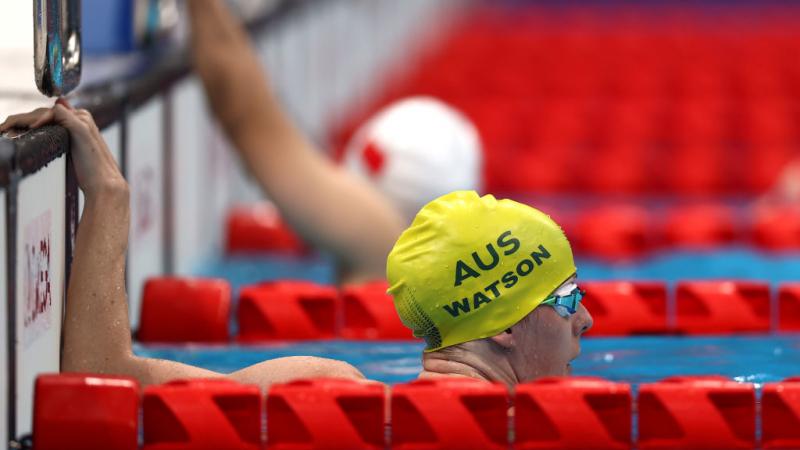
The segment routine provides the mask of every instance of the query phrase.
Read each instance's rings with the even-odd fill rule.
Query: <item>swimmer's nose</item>
[[[593,319],[591,315],[582,303],[579,307],[578,313],[576,314],[576,318],[575,325],[576,331],[575,335],[580,336],[589,330],[593,325]]]

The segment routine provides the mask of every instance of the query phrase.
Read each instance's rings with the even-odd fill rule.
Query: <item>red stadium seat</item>
[[[226,253],[231,254],[245,254],[270,252],[299,255],[307,253],[308,249],[299,237],[284,223],[276,209],[269,204],[255,204],[257,205],[235,207],[228,214],[226,226]]]
[[[734,218],[732,210],[720,205],[693,205],[674,208],[669,211],[666,220],[664,234],[667,242],[673,245],[687,247],[708,249],[717,246],[730,244],[735,241],[739,234]]]
[[[392,427],[391,448],[396,450],[435,449],[469,450],[474,449],[508,449],[508,418],[509,396],[507,389],[503,385],[461,378],[440,378],[419,380],[393,386],[391,403],[391,417]]]
[[[253,450],[262,448],[261,429],[261,393],[258,386],[241,384],[224,379],[195,379],[145,387],[143,403],[144,450],[215,450],[219,449],[236,450]]]
[[[715,377],[680,377],[655,383],[640,384],[638,395],[638,448],[642,450],[659,449],[730,450],[739,449],[751,449],[755,447],[755,425],[756,411],[755,392],[752,384],[744,384]]]
[[[646,155],[639,146],[634,147],[628,146],[621,150],[619,146],[612,152],[601,152],[586,158],[582,161],[584,173],[589,173],[593,175],[583,178],[577,178],[590,192],[601,193],[633,193],[640,192],[648,188],[650,183],[650,178],[647,167]],[[625,164],[620,164],[620,161],[625,161]]]
[[[744,109],[745,117],[743,121],[744,129],[744,138],[754,147],[762,151],[769,151],[773,148],[782,148],[792,143],[795,138],[794,122],[787,102],[783,100],[777,101],[773,99],[765,100],[760,99],[749,102]]]
[[[716,194],[724,191],[728,182],[728,170],[725,165],[728,158],[719,142],[714,146],[702,143],[686,143],[668,154],[668,158],[663,161],[662,177],[661,184],[665,184],[670,192],[681,194],[700,195]]]
[[[636,258],[652,248],[655,242],[653,228],[646,210],[633,206],[608,206],[584,212],[579,218],[575,229],[576,239],[580,249],[602,259],[611,260]]]
[[[148,279],[144,286],[141,310],[140,326],[137,336],[140,341],[147,342],[200,342],[217,343],[229,341],[230,285],[224,280],[163,277]]]
[[[392,297],[387,293],[388,285],[387,281],[376,281],[368,283],[343,287],[342,296],[344,322],[340,337],[348,339],[415,339],[410,329],[404,326],[395,309]]]
[[[718,146],[724,134],[724,119],[725,105],[712,97],[702,97],[686,101],[679,101],[673,105],[672,116],[670,121],[672,138],[679,149],[697,145],[701,147]],[[706,75],[701,72],[695,72],[691,75]]]
[[[385,441],[385,416],[386,394],[384,386],[379,384],[366,384],[340,379],[316,379],[271,385],[267,395],[267,448],[272,450],[287,449],[295,450],[312,449],[383,449],[387,447]]]
[[[778,327],[778,331],[800,331],[800,283],[789,283],[780,285],[778,297],[778,316],[779,314]]]
[[[770,330],[771,307],[769,286],[765,283],[738,281],[688,281],[678,283],[676,289],[676,328],[678,332],[690,334],[720,334],[744,332],[766,332]]]
[[[320,285],[306,281],[276,281],[245,287],[241,289],[237,315],[239,327],[238,341],[243,342],[255,342],[273,340],[302,339],[327,339],[337,337],[340,311],[340,299],[334,287]]]
[[[763,388],[761,403],[762,449],[777,449],[794,450],[800,448],[800,379],[788,379],[778,383],[766,383]]]
[[[496,174],[487,174],[487,180],[491,180],[498,188],[507,191],[528,192],[557,192],[563,190],[570,182],[572,176],[569,171],[569,165],[568,156],[563,155],[541,155],[526,151],[506,156],[498,154],[494,161],[487,161],[487,170],[491,171],[494,167]]]
[[[752,238],[757,245],[769,250],[796,250],[800,249],[800,207],[794,206],[787,206],[783,207],[777,207],[761,208],[757,210],[756,209],[752,232],[753,234]]]
[[[793,144],[788,144],[781,146],[772,146],[768,147],[760,146],[749,148],[741,157],[742,172],[741,176],[744,187],[755,193],[761,194],[772,188],[787,166],[800,155],[795,150]],[[765,219],[774,214],[780,215],[780,207],[771,213],[768,208],[765,212],[767,213]]]
[[[627,449],[631,448],[631,432],[632,400],[630,386],[594,378],[575,377],[571,378],[547,378],[516,386],[515,394],[515,441],[513,445],[514,449]]]
[[[668,332],[667,315],[667,292],[666,285],[662,282],[605,281],[601,282],[581,282],[579,286],[587,292],[583,300],[584,305],[594,318],[594,325],[587,335],[594,336],[612,336],[638,334],[662,334]]]
[[[551,152],[562,153],[564,149],[579,142],[586,131],[586,122],[587,101],[560,98],[543,105],[542,112],[540,116],[541,123],[537,124],[538,133],[535,137],[539,147]]]
[[[33,421],[34,449],[41,450],[134,450],[138,448],[139,386],[136,380],[124,377],[75,374],[48,374],[37,377],[35,385]]]
[[[655,124],[657,120],[656,116],[658,104],[654,102],[637,99],[633,100],[629,99],[620,103],[614,102],[608,105],[607,115],[598,117],[599,122],[605,125],[604,129],[598,130],[603,136],[600,144],[601,148],[606,146],[606,150],[612,150],[620,148],[638,148],[640,156],[646,152],[640,151],[654,138]]]

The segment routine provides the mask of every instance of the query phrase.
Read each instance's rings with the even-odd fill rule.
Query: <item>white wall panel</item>
[[[345,97],[346,93],[346,76],[349,74],[348,65],[336,60],[337,56],[336,49],[345,47],[347,40],[347,28],[349,20],[348,15],[347,6],[345,2],[330,2],[330,23],[331,29],[327,41],[331,49],[326,51],[325,55],[322,56],[328,64],[332,79],[328,87],[332,98],[331,104],[322,114],[328,115],[332,111],[342,111],[348,99]],[[329,118],[325,118],[327,123]]]
[[[65,228],[65,212],[64,208],[66,157],[62,156],[35,174],[20,181],[18,188],[17,215],[16,311],[17,367],[17,436],[29,432],[31,427],[33,389],[35,377],[41,373],[59,371],[61,323],[64,292]]]
[[[0,297],[3,301],[0,305],[0,392],[4,393],[0,401],[0,443],[8,443],[7,423],[8,413],[7,409],[8,403],[5,396],[8,386],[8,366],[7,341],[8,323],[6,303],[7,297],[7,278],[6,257],[7,253],[6,234],[6,191],[0,188],[0,258],[2,258],[2,264],[0,264]]]
[[[139,313],[143,283],[149,277],[163,274],[162,248],[163,242],[162,209],[163,197],[162,193],[163,107],[163,100],[158,96],[131,113],[128,120],[127,147],[127,176],[130,187],[131,215],[128,261],[128,291],[131,322],[134,328],[138,325]]]
[[[220,253],[224,230],[223,226],[228,209],[238,196],[242,196],[241,186],[245,184],[243,173],[240,168],[235,152],[225,137],[223,132],[215,122],[209,120],[209,125],[197,133],[204,139],[198,153],[204,156],[198,159],[201,184],[197,191],[202,203],[202,216],[210,219],[199,223],[199,235],[213,244],[213,253]]]
[[[215,213],[207,200],[214,197],[207,175],[212,168],[208,167],[214,155],[208,136],[212,125],[207,113],[202,87],[197,79],[191,78],[176,86],[172,92],[173,98],[173,142],[174,174],[172,178],[173,205],[177,213],[174,217],[175,273],[185,275],[189,274],[196,270],[201,263],[211,257],[214,250],[218,249],[222,236],[220,232],[223,217]],[[219,175],[213,181],[218,181],[223,176]]]

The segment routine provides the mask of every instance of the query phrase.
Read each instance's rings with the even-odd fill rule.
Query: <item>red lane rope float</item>
[[[271,252],[295,255],[300,255],[308,253],[308,249],[303,242],[288,226],[281,218],[277,210],[270,204],[259,203],[258,204],[235,207],[228,212],[226,227],[226,242],[225,246],[227,254],[248,254],[264,252]]]
[[[733,211],[725,206],[712,204],[710,205],[696,205],[672,208],[667,213],[664,234],[667,244],[676,246],[702,249],[706,249],[731,244],[741,236],[735,220]]]
[[[266,402],[267,426],[267,448],[271,450],[340,449],[386,449],[385,434],[386,386],[376,383],[367,384],[348,380],[326,379],[296,381],[272,385],[269,389]]]
[[[630,449],[631,443],[632,394],[629,384],[616,383],[597,378],[577,377],[573,378],[546,378],[517,386],[514,397],[514,424],[515,430],[514,449],[570,449],[574,450],[593,449]]]
[[[144,450],[165,450],[202,449],[253,450],[260,449],[262,440],[261,431],[261,391],[256,385],[246,385],[222,379],[182,380],[145,388],[143,398]]]
[[[756,446],[755,435],[756,412],[754,385],[747,383],[738,383],[723,377],[672,377],[656,383],[647,383],[640,385],[638,395],[639,428],[638,448],[642,450],[685,448],[708,450],[752,449]]]
[[[581,214],[574,229],[578,248],[591,254],[605,259],[616,260],[625,260],[638,257],[652,249],[655,242],[651,232],[653,225],[650,218],[645,209],[628,205],[617,205],[591,209]]]
[[[510,397],[506,386],[464,378],[434,378],[414,381],[393,386],[391,397],[391,448],[401,450],[436,449],[468,450],[473,449],[507,449],[509,445],[509,415]]]
[[[134,450],[138,448],[139,403],[139,385],[135,380],[123,377],[99,376],[79,374],[45,374],[38,377],[35,384],[33,426],[34,448],[38,450]]]
[[[252,342],[294,339],[328,339],[337,337],[341,307],[337,289],[331,286],[326,286],[306,281],[275,281],[241,288],[237,317],[239,325],[238,341],[243,342]]]
[[[369,283],[347,286],[342,289],[343,325],[340,336],[347,339],[414,339],[411,330],[404,326],[395,309],[392,297],[387,293],[388,285],[387,281],[375,281]]]
[[[668,332],[667,313],[667,291],[666,284],[661,282],[603,281],[601,282],[581,282],[579,286],[587,292],[582,302],[592,315],[595,323],[586,336],[615,336],[637,334],[663,334]]]
[[[782,207],[766,207],[755,210],[755,218],[752,227],[752,238],[755,244],[760,246],[769,250],[800,250],[800,207],[796,206],[786,206]]]
[[[778,317],[779,315],[778,328],[779,331],[800,331],[800,283],[787,283],[779,287],[778,302]]]
[[[712,334],[746,332],[758,332],[765,333],[770,330],[771,305],[769,286],[765,283],[742,281],[688,281],[678,283],[676,287],[676,328],[678,332],[689,334]]]
[[[219,279],[181,278],[163,277],[147,279],[143,292],[140,326],[137,337],[144,342],[195,342],[220,343],[229,341],[229,324],[231,291],[228,282]]]
[[[687,448],[702,450],[743,448],[800,449],[800,376],[764,385],[760,411],[756,409],[755,386],[751,383],[739,383],[722,376],[675,376],[658,382],[641,384],[635,396],[629,384],[588,377],[545,378],[516,386],[512,397],[504,385],[463,378],[442,378],[419,380],[393,386],[336,379],[300,380],[272,385],[264,398],[259,387],[220,379],[178,381],[146,387],[142,399],[136,381],[122,377],[80,374],[47,374],[37,377],[34,398],[34,449],[129,450],[137,448],[139,405],[141,400],[145,450],[208,449],[255,449],[265,447],[279,449],[351,449],[355,448],[450,449],[518,448],[523,449],[614,449],[631,448],[631,434],[639,434],[635,446],[641,450]],[[760,415],[762,441],[756,441],[756,415]],[[638,411],[638,433],[632,428],[632,411]],[[265,412],[267,421],[266,435],[262,432]]]
[[[762,448],[787,450],[800,448],[800,377],[796,378],[790,378],[778,383],[766,383],[763,388],[761,403],[762,427]]]
[[[768,333],[776,323],[777,331],[800,332],[800,283],[786,283],[780,286],[774,303],[767,282],[727,280],[678,282],[675,289],[675,322],[668,320],[670,293],[664,281],[583,281],[578,284],[587,292],[583,303],[596,320],[588,336],[618,336],[644,334],[703,334]],[[341,288],[304,281],[282,280],[247,286],[242,289],[237,316],[239,323],[239,342],[266,342],[279,340],[328,339],[338,338],[367,340],[413,340],[413,336],[397,315],[385,281],[378,281]],[[138,338],[143,342],[167,342],[171,343],[202,342],[219,343],[228,342],[229,288],[225,281],[204,279],[157,278],[146,282]]]

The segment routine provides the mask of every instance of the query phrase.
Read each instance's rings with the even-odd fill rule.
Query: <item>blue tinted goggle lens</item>
[[[543,304],[554,306],[560,306],[567,310],[571,315],[576,313],[579,304],[586,292],[577,287],[568,294],[562,296],[552,295],[546,298],[542,303]]]

